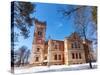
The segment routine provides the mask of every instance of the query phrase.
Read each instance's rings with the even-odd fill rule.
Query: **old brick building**
[[[75,33],[75,32],[70,35],[69,37],[65,37],[64,40],[57,40],[49,39],[47,42],[45,38],[46,32],[46,22],[42,22],[37,20],[38,19],[34,19],[34,23],[35,27],[34,32],[34,37],[32,45],[32,50],[30,60],[30,64],[38,66],[36,65],[61,65],[65,64],[66,65],[75,64],[79,64],[86,63],[88,59],[89,49],[90,48],[87,47],[90,47],[89,45],[93,44],[92,43],[92,42],[87,41],[89,42],[85,44],[87,44],[86,46],[84,46],[83,40],[79,37],[77,33]],[[87,50],[86,48],[88,48]]]

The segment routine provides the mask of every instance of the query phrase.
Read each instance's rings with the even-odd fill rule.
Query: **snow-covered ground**
[[[68,65],[54,65],[49,67],[47,66],[39,66],[35,67],[21,68],[15,68],[15,73],[19,74],[20,73],[38,73],[49,72],[53,72],[66,71],[70,71],[81,70],[90,69],[89,64],[89,63],[85,64],[81,64],[73,65],[66,66]],[[91,69],[96,69],[97,67],[97,63],[92,63],[93,68]]]

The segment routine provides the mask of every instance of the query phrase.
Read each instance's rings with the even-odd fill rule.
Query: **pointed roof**
[[[73,40],[71,41],[76,40],[82,40],[78,33],[77,32],[73,32],[69,37],[65,37],[65,39],[69,40]]]

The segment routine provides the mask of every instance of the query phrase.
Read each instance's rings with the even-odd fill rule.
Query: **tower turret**
[[[34,33],[33,37],[34,35],[33,39],[34,38],[33,40],[32,47],[32,51],[31,54],[32,52],[31,57],[30,64],[37,65],[41,65],[43,62],[44,52],[43,54],[45,45],[45,40],[46,26],[46,22],[42,22],[34,18],[34,27],[35,25]]]

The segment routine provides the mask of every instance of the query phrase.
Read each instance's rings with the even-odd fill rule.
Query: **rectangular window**
[[[59,60],[61,60],[61,55],[59,55]]]
[[[78,54],[76,52],[76,59],[78,59]]]
[[[45,56],[44,60],[47,60],[47,56]]]
[[[79,53],[79,57],[81,60],[82,56],[81,58],[81,53]]]
[[[75,59],[74,53],[72,53],[72,59]]]
[[[80,44],[79,43],[75,41],[75,43],[74,41],[71,45],[72,48],[80,48]]]
[[[72,48],[74,48],[74,44],[72,42],[71,47]]]
[[[37,48],[37,52],[39,52],[40,48]]]
[[[39,61],[39,57],[36,57],[35,61],[38,62]]]
[[[74,42],[74,45],[76,49],[77,47],[77,42]]]
[[[54,57],[54,60],[57,60],[57,53]]]

